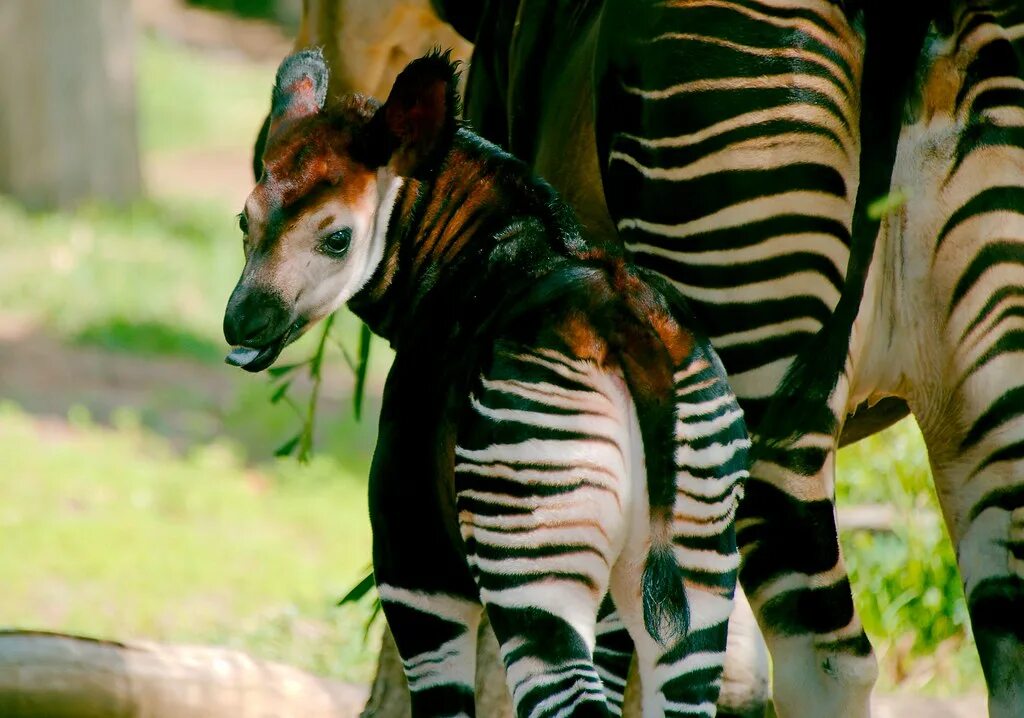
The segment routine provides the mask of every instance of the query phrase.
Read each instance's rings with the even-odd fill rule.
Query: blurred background
[[[337,606],[338,599],[365,575],[370,557],[365,482],[388,352],[380,342],[372,344],[362,418],[354,417],[352,357],[358,356],[359,327],[354,317],[340,314],[327,339],[310,461],[298,462],[312,384],[306,364],[277,379],[250,375],[223,365],[222,311],[243,262],[236,217],[251,186],[251,147],[266,111],[276,63],[289,51],[298,23],[301,0],[3,0],[0,4],[0,548],[0,627],[59,631],[108,638],[225,645],[342,680],[366,683],[371,676],[380,626],[367,629],[372,600]],[[880,689],[947,696],[984,690],[953,557],[936,505],[923,444],[912,419],[840,453],[837,489],[843,542],[860,612],[881,660]],[[278,364],[302,362],[316,352],[320,333],[310,332]]]

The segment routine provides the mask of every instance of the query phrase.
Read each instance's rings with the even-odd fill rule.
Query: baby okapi
[[[619,250],[589,245],[566,205],[519,161],[459,126],[455,68],[444,54],[417,59],[399,75],[385,105],[358,95],[326,104],[327,67],[316,50],[287,57],[277,74],[263,174],[240,215],[247,261],[224,316],[225,337],[235,348],[228,360],[252,372],[264,369],[306,328],[346,303],[397,351],[386,385],[370,484],[374,568],[380,597],[408,676],[414,716],[472,716],[477,626],[485,608],[499,642],[518,716],[606,716],[619,710],[626,661],[600,661],[614,653],[596,619],[608,593],[638,652],[645,716],[714,715],[738,562],[733,519],[747,471],[748,440],[741,413],[711,346],[681,325],[686,314],[673,290],[630,264]],[[606,605],[600,626],[615,624]]]

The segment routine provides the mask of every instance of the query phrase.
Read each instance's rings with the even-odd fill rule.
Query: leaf
[[[361,325],[359,352],[359,362],[355,372],[356,376],[353,396],[354,410],[354,414],[357,421],[361,419],[368,367],[368,360],[372,337],[369,327],[365,323]]]
[[[375,582],[372,570],[365,576],[354,586],[338,601],[337,605],[343,605],[347,603],[353,603],[357,602],[371,590],[375,587]]]
[[[370,615],[367,620],[364,627],[364,635],[363,639],[366,644],[369,640],[369,634],[375,621],[381,613],[382,609],[381,601],[378,598],[374,603]]]
[[[870,219],[875,220],[880,220],[886,215],[893,213],[905,204],[907,200],[906,194],[900,189],[894,189],[892,192],[871,202],[867,209],[867,214]]]
[[[308,424],[304,426],[300,435],[299,448],[297,459],[300,464],[307,464],[312,460],[313,444],[313,438],[312,427]]]
[[[271,404],[277,404],[284,398],[291,384],[291,380],[288,380],[276,388],[270,399]]]
[[[274,453],[274,457],[282,457],[289,456],[295,449],[298,445],[300,440],[300,435],[297,435],[292,438],[280,446]]]
[[[270,367],[267,371],[269,376],[276,379],[284,376],[301,366],[301,362],[293,364]]]

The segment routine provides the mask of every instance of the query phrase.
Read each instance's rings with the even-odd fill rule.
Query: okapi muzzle
[[[228,363],[251,372],[258,372],[268,367],[277,359],[284,347],[300,335],[307,322],[302,318],[294,318],[293,311],[280,296],[263,288],[249,286],[241,280],[232,293],[226,309],[223,326],[225,339],[236,348],[225,358]]]

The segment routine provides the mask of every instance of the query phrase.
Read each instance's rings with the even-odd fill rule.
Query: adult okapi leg
[[[926,4],[915,3],[896,21],[879,2],[864,3],[865,48],[859,119],[860,138],[859,181],[853,215],[851,252],[842,293],[830,320],[795,360],[758,428],[754,468],[748,490],[741,539],[745,563],[741,578],[759,616],[776,668],[774,699],[781,715],[868,716],[870,695],[877,673],[875,658],[856,612],[839,547],[834,505],[834,463],[845,417],[856,402],[851,400],[851,379],[859,376],[858,343],[877,339],[858,335],[856,323],[864,308],[865,286],[878,251],[879,218],[872,216],[867,207],[890,190],[904,113],[931,16]]]
[[[468,557],[504,660],[509,690],[519,716],[609,716],[607,701],[595,658],[599,612],[606,595],[613,564],[626,528],[625,506],[632,496],[630,482],[635,452],[626,389],[621,379],[590,363],[560,351],[534,348],[518,342],[500,341],[471,390],[472,401],[460,423],[455,469],[458,515]]]
[[[809,431],[799,440],[771,448],[755,441],[755,449],[760,455],[753,468],[738,520],[738,535],[745,560],[740,576],[759,621],[774,661],[774,701],[780,716],[867,716],[868,701],[878,670],[870,647],[854,608],[851,589],[839,548],[832,497],[835,453],[834,434],[828,430],[829,419],[835,426],[835,416],[825,416],[819,431]]]
[[[988,686],[990,715],[999,718],[1024,715],[1024,310],[1024,10],[1019,3],[958,2],[944,30],[934,37],[915,122],[905,130],[895,182],[911,191],[900,221],[892,223],[894,263],[903,284],[892,307],[899,321],[895,335],[905,341],[892,355],[904,358],[903,373],[910,383],[909,401],[926,439],[940,502],[957,554],[976,641]]]

